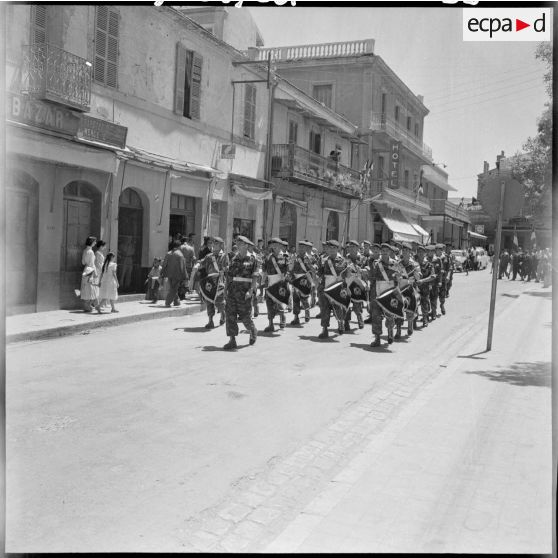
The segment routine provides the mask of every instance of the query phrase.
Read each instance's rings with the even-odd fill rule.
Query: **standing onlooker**
[[[159,296],[160,280],[161,268],[161,258],[155,257],[153,261],[152,267],[148,274],[146,282],[147,285],[146,300],[150,300],[153,304],[157,303]]]
[[[169,286],[168,293],[165,300],[165,306],[170,307],[172,302],[176,306],[180,306],[180,300],[178,294],[178,289],[182,281],[187,281],[188,275],[186,270],[185,259],[181,249],[181,242],[177,240],[172,242],[171,251],[166,255],[164,259],[160,276],[168,279]]]
[[[502,279],[502,275],[503,277],[504,273],[509,280],[509,275],[508,268],[510,260],[509,254],[505,248],[501,255],[499,262],[498,279]]]
[[[111,312],[118,313],[115,307],[115,302],[118,298],[118,287],[119,285],[117,277],[117,265],[115,261],[115,255],[113,252],[109,252],[104,262],[100,282],[99,299],[100,297],[101,302],[109,302],[111,306]],[[100,307],[97,312],[101,313]]]
[[[181,240],[182,242],[180,249],[185,261],[185,265],[187,276],[191,277],[195,262],[196,262],[195,251],[193,244],[193,232],[188,237],[182,236]],[[187,283],[184,288],[183,292],[179,293],[185,295],[189,290]],[[184,295],[179,297],[183,299]]]
[[[512,250],[511,258],[511,267],[512,281],[515,281],[518,273],[519,271],[519,256],[517,250],[518,249],[514,247]]]
[[[100,277],[105,259],[106,242],[102,240],[97,240],[93,248],[93,251],[95,255],[95,266],[97,270],[99,277]]]
[[[99,276],[95,264],[95,256],[93,249],[96,243],[96,238],[91,236],[86,239],[85,247],[82,256],[81,262],[84,267],[80,289],[80,297],[84,302],[84,312],[92,312],[94,306],[99,311],[100,308],[98,298],[98,280]]]

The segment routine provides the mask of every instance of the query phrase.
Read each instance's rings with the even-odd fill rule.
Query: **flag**
[[[478,202],[478,200],[474,197],[472,197],[472,205],[476,205]]]
[[[535,229],[534,225],[532,225],[531,238],[531,247],[534,248],[536,247],[536,236]]]
[[[373,162],[369,159],[368,159],[365,164],[361,172],[361,183],[363,184],[367,183],[370,177],[373,167]]]
[[[415,201],[417,201],[419,196],[424,194],[424,190],[421,182],[420,184],[419,182],[418,187],[415,187]]]
[[[518,239],[516,229],[516,227],[514,227],[514,231],[513,242],[514,245],[517,249],[519,246]]]

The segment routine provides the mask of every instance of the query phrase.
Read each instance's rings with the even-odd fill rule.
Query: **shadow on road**
[[[545,298],[552,299],[552,291],[543,291],[545,292],[537,291],[526,291],[524,294],[532,296],[541,297]]]
[[[485,350],[480,352],[471,354],[472,355],[458,355],[458,358],[466,358],[478,360],[486,360],[486,357],[480,357],[477,355],[485,354],[489,351]]]
[[[338,344],[338,340],[335,338],[339,336],[337,335],[328,337],[327,339],[319,339],[317,336],[299,335],[299,339],[307,341],[322,343],[334,342]]]
[[[175,331],[179,331],[181,330],[185,332],[186,333],[194,333],[207,332],[211,331],[210,329],[206,329],[203,325],[199,327],[179,328],[174,328]]]
[[[518,294],[502,293],[502,295],[500,296],[506,297],[515,298],[513,299],[519,298],[520,295]]]
[[[378,347],[371,347],[370,344],[350,343],[350,347],[361,349],[373,353],[385,353],[387,354],[393,352],[388,349],[389,345],[383,344]]]
[[[508,367],[495,370],[465,371],[466,374],[474,374],[482,376],[492,381],[503,382],[518,386],[551,387],[551,365],[547,362],[519,362]]]

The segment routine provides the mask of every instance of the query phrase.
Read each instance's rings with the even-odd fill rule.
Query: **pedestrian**
[[[102,270],[105,259],[106,242],[102,240],[97,240],[93,248],[93,251],[95,255],[95,266],[98,274],[100,277]]]
[[[181,242],[176,240],[171,243],[171,251],[166,255],[162,265],[161,274],[161,278],[167,278],[168,282],[168,292],[165,301],[165,306],[170,307],[172,302],[176,306],[180,306],[180,299],[178,293],[179,286],[189,278],[186,270],[185,259],[181,249]]]
[[[99,295],[98,286],[99,275],[95,265],[95,256],[93,249],[96,243],[96,238],[90,235],[86,240],[84,249],[82,253],[81,263],[84,267],[83,269],[79,295],[83,302],[84,312],[92,312],[93,308],[100,310],[98,295]]]
[[[501,254],[499,262],[498,279],[502,279],[504,273],[509,280],[508,268],[510,260],[509,254],[505,248]]]
[[[112,313],[118,313],[118,311],[115,307],[115,303],[118,298],[118,287],[119,285],[117,277],[117,265],[115,261],[115,254],[109,251],[103,264],[102,272],[100,282],[99,296],[101,303],[106,302],[110,303]],[[100,307],[97,312],[101,313]]]
[[[157,303],[159,296],[160,283],[161,265],[161,258],[155,257],[153,260],[152,267],[148,274],[146,282],[147,286],[147,290],[145,299],[150,300],[153,304]]]
[[[251,240],[239,234],[236,238],[238,251],[230,261],[226,274],[225,298],[226,332],[230,339],[228,343],[223,346],[224,350],[231,350],[237,348],[236,337],[239,333],[238,326],[238,318],[249,331],[250,337],[249,345],[253,345],[257,338],[257,331],[251,316],[252,307],[251,300],[252,295],[256,292],[258,271],[258,267],[255,256],[248,253],[249,247],[254,245]]]
[[[191,279],[194,266],[196,261],[195,250],[193,243],[194,233],[190,233],[188,237],[184,236],[181,237],[181,242],[180,249],[185,261],[185,266],[187,277]],[[190,290],[188,283],[185,281],[179,288],[179,299],[184,300],[185,296]]]
[[[287,247],[288,243],[277,237],[269,239],[268,246],[270,252],[264,261],[262,269],[264,283],[267,282],[266,299],[265,297],[269,325],[263,331],[268,333],[275,331],[273,321],[276,315],[279,315],[280,321],[279,325],[280,329],[284,329],[286,324],[285,312],[287,311],[285,307],[289,301],[290,293],[286,277],[289,265]]]

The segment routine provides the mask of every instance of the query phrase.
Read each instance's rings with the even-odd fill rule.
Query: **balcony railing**
[[[431,210],[431,214],[444,215],[466,222],[470,223],[470,216],[466,210],[446,200],[442,199],[430,199]]]
[[[303,183],[319,186],[353,197],[360,197],[362,193],[361,173],[320,155],[293,144],[275,144],[272,149],[272,175],[282,178],[293,179]]]
[[[83,112],[89,111],[91,95],[91,64],[83,58],[46,43],[38,43],[24,47],[24,55],[21,92],[37,98],[62,104]]]
[[[366,40],[348,41],[332,43],[321,43],[315,44],[290,46],[271,48],[249,49],[249,55],[254,60],[267,60],[269,54],[271,53],[272,60],[281,61],[320,58],[348,57],[366,54],[372,54],[374,51],[374,39],[368,39]]]
[[[400,141],[413,152],[423,158],[431,162],[432,160],[432,150],[428,145],[420,141],[407,130],[403,128],[394,120],[389,119],[384,113],[375,113],[371,113],[370,129],[374,131],[384,131],[392,138]]]

